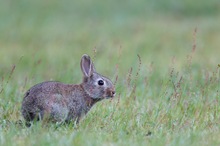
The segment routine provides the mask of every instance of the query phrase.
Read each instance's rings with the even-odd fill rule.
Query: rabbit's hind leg
[[[43,111],[37,112],[32,112],[24,110],[23,109],[22,114],[23,116],[26,121],[25,124],[27,127],[30,127],[32,122],[42,120],[43,118],[44,112]]]

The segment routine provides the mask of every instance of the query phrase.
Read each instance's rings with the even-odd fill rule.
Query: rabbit
[[[80,64],[83,75],[83,80],[81,84],[66,84],[59,82],[52,81],[48,81],[37,84],[32,87],[26,92],[22,102],[21,112],[26,122],[26,125],[31,122],[35,120],[37,121],[45,119],[55,122],[69,122],[74,121],[78,123],[81,118],[91,109],[94,104],[103,99],[113,98],[115,95],[115,88],[111,80],[96,72],[95,68],[92,61],[88,55],[84,54],[81,59],[81,63]]]

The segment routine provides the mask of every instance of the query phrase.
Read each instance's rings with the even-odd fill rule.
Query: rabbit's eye
[[[99,80],[98,83],[98,85],[102,86],[103,84],[104,86],[104,81],[103,80]]]

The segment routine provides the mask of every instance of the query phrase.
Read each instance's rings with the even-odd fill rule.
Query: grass
[[[8,1],[2,2],[0,8],[0,86],[0,145],[107,145],[167,145],[171,146],[182,145],[219,145],[220,127],[220,108],[219,104],[220,72],[218,65],[220,61],[219,56],[220,52],[219,45],[220,35],[219,2],[214,0],[192,2],[188,0],[183,2],[165,1],[146,1],[141,0],[137,2],[130,1],[110,1],[106,2],[100,0],[75,2],[67,0],[63,1],[33,1],[21,0],[16,2]],[[117,95],[113,100],[105,100],[95,105],[78,126],[73,123],[66,125],[47,124],[40,122],[29,128],[25,127],[20,111],[23,95],[31,86],[46,80],[56,80],[67,83],[80,83],[82,74],[79,66],[80,58],[85,52],[93,58],[97,71],[115,81],[117,77],[116,89]]]

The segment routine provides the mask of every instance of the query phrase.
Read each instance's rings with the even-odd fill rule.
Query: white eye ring
[[[101,78],[100,78],[96,80],[96,85],[99,86],[105,86],[106,84],[105,80]]]

